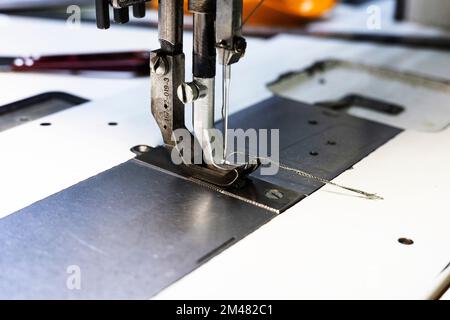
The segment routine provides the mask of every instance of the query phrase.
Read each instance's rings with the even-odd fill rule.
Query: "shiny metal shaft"
[[[228,123],[229,111],[230,101],[231,79],[231,65],[224,64],[222,72],[222,110],[223,132],[223,151],[224,161],[226,161],[228,152]]]
[[[158,13],[158,26],[159,38],[161,45],[161,49],[169,53],[182,52],[183,46],[183,0],[159,0]]]
[[[214,112],[215,90],[215,78],[194,78],[194,81],[199,88],[202,94],[198,99],[193,102],[193,123],[194,135],[198,142],[204,152],[204,156],[211,161],[213,156],[204,151],[211,150],[210,145],[209,136],[207,130],[214,128]]]

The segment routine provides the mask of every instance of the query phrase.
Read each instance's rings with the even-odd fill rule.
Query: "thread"
[[[247,155],[246,153],[240,152],[232,152],[226,157],[227,159],[231,156],[239,154],[246,156],[250,159],[263,162],[261,161],[269,162],[277,166],[282,169],[296,174],[303,177],[315,180],[322,183],[362,195],[369,200],[384,200],[384,198],[374,193],[371,193],[358,189],[342,185],[320,177],[313,175],[302,170],[290,167],[281,163],[265,157],[259,157]]]

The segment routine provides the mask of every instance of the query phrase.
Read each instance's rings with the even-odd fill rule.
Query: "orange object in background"
[[[265,0],[262,4],[251,17],[248,22],[249,24],[260,25],[268,25],[287,26],[298,25],[307,20],[320,18],[330,11],[336,4],[337,0]],[[255,7],[259,5],[260,0],[244,0],[244,18],[251,14]]]
[[[246,24],[270,26],[293,26],[298,25],[305,21],[313,19],[317,19],[323,16],[333,8],[337,2],[337,0],[264,0],[260,6],[261,0],[244,0],[244,18],[248,17],[257,6],[258,8],[252,15]],[[155,8],[157,5],[157,1],[153,1],[152,4]],[[187,0],[185,0],[185,7],[187,7]]]

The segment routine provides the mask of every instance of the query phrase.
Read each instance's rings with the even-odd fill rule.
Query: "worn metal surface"
[[[216,191],[230,197],[243,201],[272,212],[278,214],[283,212],[304,198],[305,195],[288,189],[277,186],[254,177],[249,177],[242,180],[239,187],[234,186],[230,187],[223,187],[207,182],[198,176],[202,170],[195,170],[196,166],[175,166],[171,160],[169,152],[163,147],[157,148],[150,148],[147,152],[139,154],[136,159],[145,163],[155,168],[177,176]],[[240,174],[245,177],[245,174]]]
[[[253,231],[274,217],[273,213],[226,196],[184,180],[152,169],[134,160],[125,163],[9,216],[0,221],[0,298],[6,299],[31,298],[88,298],[111,298],[142,299],[149,298],[236,241]],[[69,290],[65,284],[69,276],[66,269],[70,266],[79,266],[81,273],[81,290]]]
[[[299,71],[290,72],[283,75],[268,86],[271,91],[280,96],[310,104],[325,105],[335,104],[351,97],[348,104],[348,113],[354,116],[378,122],[403,129],[409,129],[430,132],[436,132],[444,130],[450,123],[450,82],[443,78],[431,77],[416,73],[405,72],[395,68],[378,67],[370,64],[363,64],[342,60],[323,60]],[[385,105],[381,109],[380,105]]]
[[[202,150],[207,150],[210,149],[210,144],[209,137],[205,134],[205,130],[211,130],[214,126],[214,116],[215,86],[215,77],[211,78],[195,78],[194,81],[199,88],[204,88],[205,91],[206,92],[193,102],[192,107],[193,108],[192,112],[193,118],[192,116],[193,132],[195,137],[201,146]],[[211,156],[205,151],[204,151],[206,156]]]
[[[158,67],[165,69],[157,73],[158,66],[152,66],[151,71],[151,111],[159,127],[165,143],[173,146],[175,143],[172,139],[172,132],[185,126],[184,122],[185,118],[185,105],[177,98],[177,89],[183,83],[185,75],[185,57],[183,53],[173,55],[166,52],[161,49],[151,52],[151,61],[157,62],[160,58],[159,64],[166,65]]]
[[[0,107],[0,132],[23,124],[30,121],[36,120],[54,113],[62,111],[81,104],[87,102],[88,100],[72,95],[61,92],[48,92],[8,104]]]
[[[233,64],[237,62],[244,56],[246,49],[246,42],[242,35],[243,17],[243,0],[223,0],[217,2],[216,31],[216,41],[218,45],[218,61],[220,64],[227,65]]]
[[[320,107],[314,107],[291,100],[278,97],[274,97],[230,116],[230,128],[280,129],[280,162],[290,167],[302,170],[325,179],[331,180],[349,168],[402,131],[396,128],[351,116],[343,112],[336,112]],[[279,173],[274,176],[262,176],[256,171],[253,175],[270,183],[308,195],[320,188],[323,184],[280,169]],[[250,154],[255,154],[255,150],[250,150]]]
[[[158,24],[159,40],[161,48],[151,52],[151,108],[152,114],[160,129],[165,144],[174,145],[175,143],[172,139],[172,135],[173,131],[185,127],[185,105],[177,98],[177,90],[183,83],[185,79],[185,56],[183,52],[183,0],[170,0],[160,2],[158,9]]]
[[[149,298],[226,248],[272,219],[276,214],[243,201],[239,197],[248,199],[255,195],[248,192],[233,197],[228,194],[158,170],[138,160],[131,160],[125,163],[21,210],[0,221],[0,298],[16,299],[21,298],[101,298]],[[273,98],[233,115],[230,120],[231,127],[280,128],[281,162],[330,179],[348,168],[379,146],[397,134],[400,130],[368,121],[279,98]],[[320,184],[281,172],[276,177],[260,176],[258,178],[285,188],[308,194],[318,189]],[[81,278],[81,290],[69,290],[66,283],[73,275],[66,272],[79,267]],[[264,189],[270,203],[279,201],[277,191]],[[315,157],[310,154],[311,150],[319,152]],[[257,188],[258,195],[264,193]]]

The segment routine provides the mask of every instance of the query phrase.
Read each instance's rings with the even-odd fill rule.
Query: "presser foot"
[[[259,160],[236,166],[225,163],[219,164],[204,164],[200,165],[194,164],[183,164],[175,165],[171,158],[171,153],[172,149],[168,147],[159,147],[153,148],[145,146],[138,146],[131,149],[138,157],[149,159],[149,153],[152,154],[151,159],[164,168],[176,173],[195,179],[200,180],[212,185],[224,188],[235,187],[241,187],[246,181],[247,176],[257,170],[261,164]]]
[[[257,170],[261,163],[256,163],[254,164],[247,164],[240,166],[236,167],[225,165],[204,166],[196,165],[183,165],[186,167],[184,169],[189,173],[195,178],[220,187],[238,187],[242,186],[245,182],[248,175]]]
[[[188,165],[177,165],[172,161],[169,149],[161,146],[154,148],[146,146],[137,146],[131,149],[136,155],[135,161],[137,161],[141,164],[164,173],[184,179],[235,199],[245,202],[272,212],[278,214],[284,211],[305,197],[305,195],[273,184],[254,177],[251,173],[258,169],[260,163],[252,163],[237,167],[232,167],[226,164],[220,165],[226,169],[219,169],[215,164],[213,168],[210,166]]]

